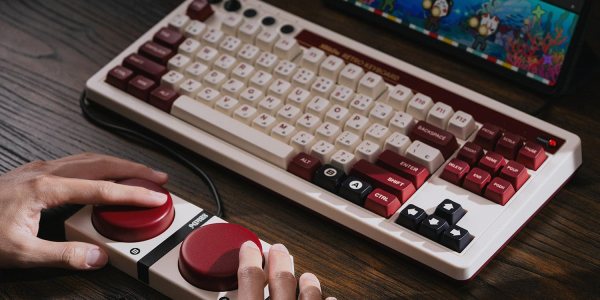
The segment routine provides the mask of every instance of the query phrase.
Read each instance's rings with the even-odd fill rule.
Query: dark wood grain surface
[[[241,224],[256,232],[266,241],[285,243],[296,258],[296,272],[312,271],[321,278],[325,294],[344,299],[385,299],[407,297],[440,298],[600,298],[600,203],[600,168],[598,132],[600,128],[600,2],[592,1],[591,17],[586,39],[586,60],[579,70],[574,92],[556,99],[554,104],[541,114],[541,118],[579,135],[583,143],[583,165],[573,178],[475,279],[467,283],[457,283],[325,219],[262,187],[197,155],[187,153],[213,177],[224,199],[228,221]],[[185,168],[158,152],[90,125],[82,118],[77,101],[86,79],[179,4],[179,1],[88,1],[76,0],[62,1],[0,0],[0,172],[5,172],[32,160],[46,160],[86,151],[111,154],[141,162],[170,173],[169,189],[204,208],[213,209],[214,205],[204,185]],[[269,0],[274,4],[300,16],[525,111],[532,111],[544,104],[548,97],[529,92],[411,41],[406,41],[382,29],[327,8],[318,0],[297,1]],[[0,271],[0,298],[116,298],[137,299],[165,297],[110,266],[96,272],[80,272],[46,269]],[[47,212],[43,217],[41,237],[61,240],[65,209]]]

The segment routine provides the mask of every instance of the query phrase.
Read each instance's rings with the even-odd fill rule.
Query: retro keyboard
[[[503,104],[260,1],[196,1],[183,3],[92,77],[85,86],[88,98],[333,220],[361,234],[458,280],[472,278],[560,188],[581,164],[580,139],[575,135]]]

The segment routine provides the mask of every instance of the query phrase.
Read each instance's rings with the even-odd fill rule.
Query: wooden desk
[[[297,272],[313,271],[321,278],[326,295],[336,295],[340,299],[364,299],[412,297],[442,298],[541,297],[568,298],[572,297],[591,298],[600,296],[600,213],[600,168],[598,132],[600,128],[600,69],[597,63],[600,55],[600,3],[593,1],[593,9],[586,41],[597,59],[589,79],[578,86],[575,93],[558,99],[541,117],[546,120],[579,135],[583,141],[584,164],[569,183],[556,196],[475,279],[465,284],[455,282],[325,219],[262,187],[199,156],[190,154],[214,179],[224,199],[228,220],[248,227],[267,241],[285,243],[296,258]],[[203,184],[185,168],[159,153],[92,126],[82,118],[77,100],[87,78],[178,5],[179,1],[0,1],[0,171],[5,172],[32,160],[48,160],[83,151],[92,151],[116,155],[141,162],[172,174],[168,189],[208,209],[215,207]],[[319,0],[295,1],[271,0],[275,5],[284,6],[293,13],[320,24],[525,111],[533,111],[545,102],[546,97],[531,93],[409,41],[405,41],[384,30],[325,7]],[[163,296],[112,267],[93,272],[78,272],[46,269],[0,271],[0,298],[159,298]],[[42,220],[42,237],[60,239],[62,234],[62,211],[47,213]]]

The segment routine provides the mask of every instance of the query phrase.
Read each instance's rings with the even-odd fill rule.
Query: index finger
[[[247,241],[240,247],[239,257],[238,280],[238,299],[247,300],[264,300],[264,293],[263,293],[266,281],[264,272],[262,268],[262,260],[263,262],[262,254],[259,249],[253,241]]]
[[[91,153],[84,153],[77,155],[71,156],[51,161],[54,166],[50,173],[54,175],[64,177],[97,180],[116,180],[134,178],[146,179],[161,185],[165,183],[168,179],[167,173],[157,171],[145,165],[127,160],[107,155]]]

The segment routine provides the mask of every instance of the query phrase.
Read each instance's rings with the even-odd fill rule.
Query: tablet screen
[[[358,7],[430,37],[535,80],[545,85],[554,86],[558,79],[570,45],[584,0],[412,0],[339,0],[351,3]]]

